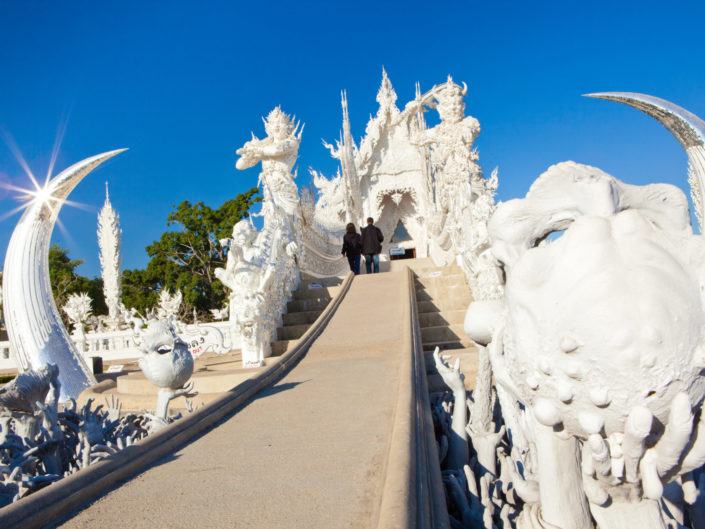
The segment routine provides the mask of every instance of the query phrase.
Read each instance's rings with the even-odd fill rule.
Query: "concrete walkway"
[[[274,386],[259,393],[251,403],[204,435],[148,468],[146,471],[100,498],[59,527],[160,528],[376,528],[400,378],[399,359],[409,353],[410,336],[404,336],[408,290],[406,271],[356,277],[335,315],[300,363]]]

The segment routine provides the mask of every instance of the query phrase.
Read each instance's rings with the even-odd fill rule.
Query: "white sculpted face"
[[[584,438],[590,434],[623,432],[628,413],[637,406],[647,407],[661,424],[666,424],[674,395],[685,391],[695,407],[705,396],[705,378],[700,374],[705,364],[703,303],[705,240],[682,228],[682,212],[673,203],[678,192],[668,186],[627,186],[601,172],[586,180],[575,175],[585,175],[586,166],[560,164],[540,178],[525,199],[501,205],[492,221],[495,256],[506,259],[506,320],[502,336],[503,348],[495,358],[499,377],[516,394],[519,400],[532,408],[538,421],[548,426],[563,424],[568,433]],[[531,238],[550,232],[553,224],[567,229],[561,237],[549,244],[532,247]],[[571,204],[569,188],[579,186],[587,188],[580,209]],[[514,231],[506,227],[510,218],[515,219]],[[551,186],[541,186],[540,180],[551,180]]]
[[[282,111],[280,107],[277,107],[272,110],[265,121],[265,130],[269,136],[276,140],[280,141],[286,139],[293,131],[294,125],[289,116]]]
[[[439,98],[437,109],[440,117],[443,122],[453,124],[460,122],[464,118],[465,106],[462,94],[456,87],[453,86],[446,89]]]
[[[139,366],[149,381],[160,388],[181,389],[192,375],[194,366],[193,358],[185,343],[177,336],[171,324],[161,320],[151,320],[146,330],[139,335],[140,339],[139,347],[143,354],[139,361]]]
[[[232,237],[232,244],[241,247],[250,247],[254,241],[257,234],[255,227],[251,224],[249,220],[242,220],[237,222],[233,228]]]

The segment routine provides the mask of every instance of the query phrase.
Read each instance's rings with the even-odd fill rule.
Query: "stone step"
[[[282,314],[282,317],[284,325],[291,325],[310,324],[314,322],[323,311],[303,311],[301,312],[295,312]]]
[[[424,266],[420,267],[414,267],[413,270],[416,277],[422,279],[430,277],[438,277],[439,274],[448,276],[453,275],[464,275],[462,268],[456,265],[450,265],[452,266],[440,267],[428,267]]]
[[[443,325],[421,328],[422,343],[424,344],[432,342],[443,342],[458,341],[460,342],[469,340],[469,338],[465,335],[462,324],[455,324],[453,325]]]
[[[464,349],[472,346],[473,342],[468,339],[463,340],[454,340],[446,341],[430,342],[426,342],[422,344],[423,350],[424,352],[433,351],[435,347],[439,347],[441,351],[444,351],[460,349]]]
[[[303,279],[299,282],[298,289],[303,290],[308,289],[309,285],[314,284],[320,285],[324,287],[331,287],[338,286],[342,284],[343,278],[337,277],[328,277],[324,278],[317,278]]]
[[[415,277],[415,285],[421,285],[428,286],[450,284],[467,284],[465,275],[461,273],[456,274],[452,274],[422,277]]]
[[[465,314],[466,310],[453,310],[455,311],[437,312],[431,312],[419,313],[419,325],[422,329],[428,327],[457,324],[462,325],[464,322]]]
[[[271,356],[280,356],[286,352],[290,346],[292,346],[299,340],[278,340],[271,343]]]
[[[440,312],[440,308],[435,304],[431,301],[417,301],[417,308],[419,315],[423,313],[432,312]]]
[[[306,331],[310,326],[310,324],[300,324],[298,325],[286,325],[282,327],[277,328],[277,336],[278,340],[291,340],[300,338]]]
[[[299,288],[293,292],[293,300],[325,298],[330,299],[336,295],[340,288],[337,286],[331,286],[329,287],[325,287],[312,289],[306,288]]]
[[[331,298],[314,298],[310,299],[304,299],[289,301],[287,304],[287,313],[315,311],[323,311],[329,302]]]
[[[450,298],[433,301],[418,301],[417,306],[419,313],[434,312],[446,312],[460,310],[466,310],[471,301],[464,297],[456,299],[457,298],[448,297]]]
[[[432,293],[441,293],[449,288],[455,290],[464,290],[469,294],[471,292],[464,279],[463,280],[442,282],[439,281],[425,284],[418,282],[415,283],[415,289],[418,291],[426,291]]]
[[[428,289],[422,288],[416,288],[416,297],[417,301],[422,301],[445,300],[452,298],[463,301],[469,304],[473,299],[469,289],[464,285],[457,285],[441,288]]]

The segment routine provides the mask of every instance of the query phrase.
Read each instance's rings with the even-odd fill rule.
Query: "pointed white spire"
[[[343,130],[345,135],[350,134],[350,125],[348,112],[348,108],[347,95],[345,89],[341,93],[341,103],[343,115]]]
[[[377,102],[381,105],[378,114],[389,112],[395,114],[400,113],[396,105],[397,95],[393,87],[384,67],[383,66],[382,77],[382,82],[376,98]]]
[[[99,255],[103,281],[103,289],[106,303],[109,313],[109,327],[117,328],[120,311],[121,295],[121,257],[120,253],[122,232],[119,226],[119,216],[110,203],[108,185],[106,181],[106,197],[105,202],[98,216],[98,229],[97,233],[100,252]]]
[[[420,130],[425,130],[427,127],[422,107],[419,108],[416,114],[417,124]],[[415,85],[415,97],[416,101],[420,101],[422,96],[420,87],[420,83],[417,81]]]

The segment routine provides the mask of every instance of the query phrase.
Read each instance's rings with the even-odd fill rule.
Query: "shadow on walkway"
[[[289,382],[275,385],[264,389],[257,393],[253,399],[253,400],[262,398],[283,392],[294,388],[300,384],[310,381],[311,379],[306,380],[297,382]]]

